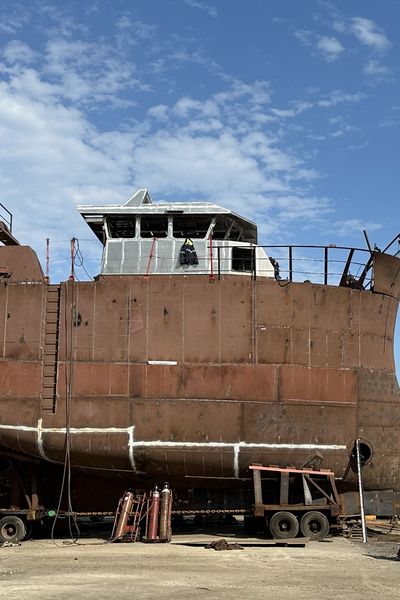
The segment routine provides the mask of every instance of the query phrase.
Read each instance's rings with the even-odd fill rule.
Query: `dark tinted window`
[[[135,217],[130,216],[121,217],[123,216],[112,216],[107,219],[108,228],[111,238],[135,238]]]
[[[242,228],[231,218],[221,217],[217,217],[215,225],[213,231],[213,239],[229,240],[234,241],[239,241],[241,237],[242,232]]]
[[[141,237],[144,238],[163,238],[167,237],[168,233],[168,217],[161,215],[152,215],[150,216],[141,216]]]
[[[211,223],[211,217],[204,215],[175,215],[173,218],[173,236],[179,238],[204,238],[206,235]]]
[[[252,272],[254,267],[254,249],[252,248],[232,247],[232,270],[241,271]]]

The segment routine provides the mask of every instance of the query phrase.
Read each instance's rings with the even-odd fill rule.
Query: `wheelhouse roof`
[[[139,189],[125,204],[117,205],[80,205],[76,207],[89,226],[100,240],[102,239],[99,229],[99,225],[102,225],[104,217],[111,216],[115,216],[121,218],[137,215],[186,215],[208,215],[213,216],[222,215],[231,216],[238,222],[247,229],[254,231],[256,236],[257,228],[255,223],[225,208],[210,202],[153,202],[147,189]]]

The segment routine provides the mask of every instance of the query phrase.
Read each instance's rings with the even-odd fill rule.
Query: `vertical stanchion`
[[[76,254],[75,243],[76,242],[75,238],[72,238],[71,241],[71,272],[69,277],[69,281],[75,281],[75,258]]]
[[[214,280],[215,276],[214,275],[213,254],[213,240],[212,235],[211,233],[209,237],[210,247],[209,245],[210,253],[210,274],[209,276],[210,280]]]
[[[360,506],[362,529],[362,533],[363,543],[367,543],[367,538],[365,518],[364,503],[363,495],[362,478],[361,470],[360,447],[360,441],[358,438],[356,441],[357,472],[358,476],[358,483],[360,502]]]
[[[293,250],[292,246],[290,246],[288,247],[289,257],[289,280],[292,281],[293,279]]]
[[[328,247],[325,247],[324,252],[324,285],[327,285],[328,283]]]
[[[48,283],[50,282],[49,271],[49,262],[50,258],[49,253],[49,242],[50,242],[49,238],[46,238],[46,251],[45,255],[46,259],[46,282]]]

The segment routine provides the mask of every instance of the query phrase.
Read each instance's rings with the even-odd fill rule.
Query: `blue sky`
[[[123,203],[138,187],[147,187],[155,200],[209,200],[227,206],[258,222],[261,243],[366,245],[361,230],[366,229],[372,242],[382,247],[399,232],[399,132],[400,128],[399,45],[400,2],[396,0],[362,0],[329,2],[316,0],[120,0],[46,2],[1,0],[0,11],[0,164],[1,200],[14,214],[15,234],[43,255],[45,237],[51,237],[52,280],[68,276],[68,238],[79,237],[87,271],[95,275],[101,250],[75,209],[77,203]]]

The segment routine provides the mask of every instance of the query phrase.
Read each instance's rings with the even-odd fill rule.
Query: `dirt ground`
[[[218,539],[222,536],[189,533],[174,536],[172,544],[117,543],[111,544],[98,537],[88,537],[71,546],[66,540],[57,540],[57,547],[50,539],[28,540],[17,546],[0,548],[0,598],[37,600],[83,598],[101,600],[133,598],[148,599],[221,599],[241,598],[282,600],[291,599],[323,600],[398,599],[400,584],[400,560],[396,558],[398,543],[370,542],[367,546],[340,538],[330,538],[322,542],[312,542],[303,547],[280,547],[261,545],[260,540],[245,539],[227,540],[246,544],[243,550],[217,552],[203,546],[208,542]]]

